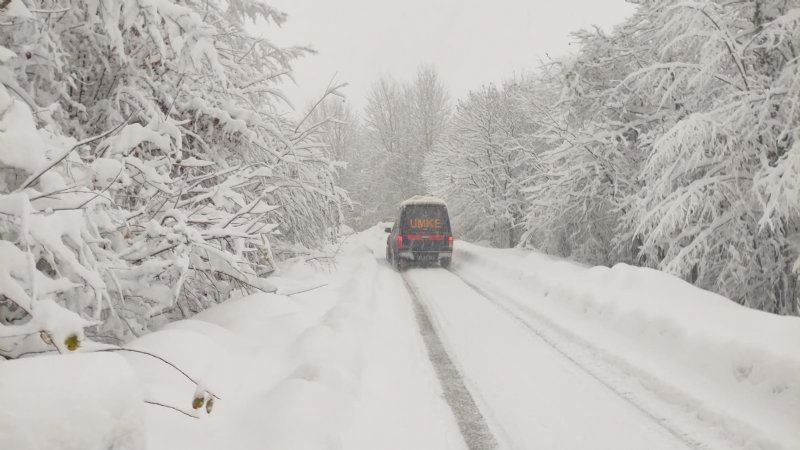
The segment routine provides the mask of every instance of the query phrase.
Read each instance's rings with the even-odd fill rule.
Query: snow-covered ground
[[[627,378],[629,382],[615,381],[626,392],[631,392],[630,381],[644,386],[645,392],[633,396],[638,403],[653,403],[646,396],[658,397],[690,417],[678,417],[659,406],[657,414],[668,414],[663,420],[680,432],[691,432],[703,441],[719,438],[723,447],[736,444],[749,448],[800,448],[800,318],[774,315],[746,308],[659,271],[620,264],[613,267],[587,267],[540,254],[511,250],[488,249],[459,241],[454,258],[453,271],[542,332],[551,332],[558,342],[583,348],[606,366],[615,366],[621,374],[605,374],[604,379]]]
[[[628,404],[626,400],[587,374],[540,338],[466,285],[456,276],[445,271],[412,269],[409,276],[432,315],[462,373],[468,377],[468,383],[498,441],[506,444],[505,448],[540,448],[583,449],[592,448],[641,449],[673,449],[686,447],[656,422]]]
[[[412,448],[455,449],[465,448],[418,333],[411,304],[399,275],[380,264],[358,237],[345,241],[335,265],[311,267],[301,263],[284,267],[281,276],[272,278],[280,293],[302,291],[304,287],[325,286],[293,295],[261,294],[227,302],[190,319],[174,323],[130,343],[127,347],[155,353],[175,364],[219,397],[210,415],[202,412],[197,420],[167,408],[142,403],[143,399],[174,406],[190,413],[195,386],[174,369],[147,355],[125,353],[96,355],[111,358],[108,362],[81,369],[68,378],[51,375],[68,366],[79,366],[88,355],[52,356],[0,363],[0,449],[165,449],[191,448],[196,450],[228,448],[243,449],[408,449]],[[92,415],[115,417],[129,412],[130,426],[123,427],[108,420],[93,422]],[[127,396],[102,394],[131,389],[130,379],[140,381]],[[139,432],[139,441],[123,441],[132,427]],[[53,386],[40,397],[34,393],[43,386]],[[60,394],[55,400],[46,398],[51,390]],[[72,402],[72,409],[61,408],[62,404]],[[76,409],[87,413],[77,416],[71,412]],[[54,359],[75,364],[55,364]]]
[[[460,448],[460,438],[427,359],[421,338],[416,334],[410,304],[404,296],[402,283],[396,275],[379,266],[372,254],[355,240],[345,243],[336,264],[315,271],[301,263],[286,268],[274,281],[280,291],[293,292],[327,283],[324,287],[289,296],[257,295],[225,304],[133,342],[131,346],[159,353],[199,377],[221,397],[212,414],[199,420],[189,420],[168,410],[154,407],[147,409],[148,449],[177,449],[262,448],[303,449],[343,448],[356,449]],[[133,355],[131,361],[145,383],[146,393],[176,404],[186,404],[194,389],[176,376],[167,380],[165,371],[148,359]]]
[[[42,357],[0,362],[0,449],[262,449],[458,449],[477,448],[461,436],[456,417],[463,411],[446,396],[418,327],[412,297],[422,305],[501,448],[619,449],[726,448],[797,449],[800,439],[800,318],[775,316],[749,310],[663,274],[633,267],[591,268],[519,250],[492,250],[457,241],[452,271],[435,268],[394,272],[384,260],[385,235],[380,225],[346,239],[334,264],[310,266],[301,262],[284,266],[272,280],[279,294],[261,294],[233,300],[131,342],[127,347],[150,352],[169,360],[218,397],[210,414],[191,409],[197,387],[173,368],[149,356],[130,352]],[[144,401],[175,407],[196,417]]]
[[[144,419],[145,405],[142,401],[142,390],[128,363],[118,354],[94,353],[63,356],[42,356],[20,360],[0,362],[0,449],[7,450],[47,449],[76,450],[139,449],[145,446]]]

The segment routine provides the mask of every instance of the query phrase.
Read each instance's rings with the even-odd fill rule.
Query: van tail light
[[[396,249],[398,250],[402,250],[403,248],[403,236],[400,234],[399,233],[396,237]]]
[[[452,235],[448,235],[448,247],[451,251],[453,248],[454,237]]]

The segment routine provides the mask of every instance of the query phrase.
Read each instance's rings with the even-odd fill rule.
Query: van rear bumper
[[[424,260],[431,259],[438,260],[452,258],[452,251],[417,251],[406,250],[398,252],[398,257],[410,260]]]

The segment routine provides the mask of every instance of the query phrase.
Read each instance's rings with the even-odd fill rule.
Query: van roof
[[[416,195],[404,201],[400,204],[402,208],[403,207],[411,205],[437,205],[446,206],[446,203],[442,200],[436,197],[419,195]]]

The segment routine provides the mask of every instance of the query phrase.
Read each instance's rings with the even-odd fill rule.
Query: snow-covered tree
[[[421,66],[418,70],[416,80],[407,88],[411,93],[410,97],[413,104],[411,110],[411,121],[413,125],[412,141],[415,148],[424,155],[430,154],[441,140],[449,120],[451,107],[448,93],[439,78],[435,69],[429,66]]]
[[[643,187],[633,201],[625,219],[636,225],[634,233],[642,239],[641,251],[649,263],[751,306],[779,313],[797,312],[800,293],[797,286],[800,251],[800,150],[797,139],[800,128],[800,74],[797,55],[800,50],[800,11],[798,2],[762,1],[735,3],[701,1],[660,3],[645,9],[654,32],[649,33],[655,61],[629,74],[619,85],[627,97],[653,106],[654,111],[670,111],[670,121],[650,133],[652,142],[639,178]]]
[[[617,90],[618,82],[647,57],[635,33],[641,22],[634,19],[610,35],[598,30],[576,32],[573,37],[580,43],[580,54],[554,61],[542,67],[530,81],[523,95],[529,115],[538,126],[536,134],[539,149],[536,168],[524,182],[529,202],[524,240],[535,247],[553,253],[597,264],[609,264],[615,261],[629,259],[630,251],[615,251],[614,239],[627,196],[638,189],[635,180],[642,158],[642,130],[651,128],[652,118],[645,117],[647,109],[631,102],[624,102]]]
[[[343,194],[336,187],[333,162],[310,124],[293,122],[278,113],[278,102],[285,102],[278,85],[291,72],[290,62],[307,51],[303,48],[278,48],[243,31],[246,20],[282,23],[286,16],[256,0],[147,2],[94,0],[57,7],[47,1],[13,2],[2,12],[0,80],[4,97],[1,120],[22,125],[0,130],[0,205],[0,241],[9,255],[20,254],[31,261],[24,275],[16,265],[0,273],[0,329],[11,338],[0,342],[0,352],[8,356],[53,345],[26,330],[34,325],[50,332],[36,320],[39,302],[49,301],[93,322],[90,334],[115,342],[143,332],[151,322],[193,313],[229,297],[234,291],[273,290],[265,279],[274,269],[273,246],[316,246],[329,239],[340,223],[339,204]]]
[[[423,66],[418,69],[417,76],[413,82],[402,84],[391,78],[383,78],[374,83],[368,96],[364,114],[362,131],[364,151],[359,155],[359,162],[348,160],[354,167],[367,160],[371,165],[360,173],[367,178],[368,190],[363,197],[354,192],[353,200],[365,206],[365,223],[373,223],[378,220],[391,218],[398,203],[411,196],[427,193],[428,187],[423,175],[424,160],[442,137],[449,115],[449,97],[434,68]]]
[[[422,162],[414,145],[414,131],[412,113],[413,104],[407,88],[392,78],[382,78],[373,85],[367,100],[364,117],[368,140],[374,152],[382,154],[383,167],[381,171],[383,182],[379,187],[384,197],[378,199],[387,214],[392,205],[423,190],[424,184],[421,174]]]
[[[560,95],[554,102],[532,96],[530,104],[547,114],[535,116],[537,122],[547,127],[539,133],[550,143],[525,186],[530,195],[526,238],[537,246],[594,263],[625,261],[660,268],[753,307],[781,313],[798,313],[799,223],[798,131],[800,127],[798,57],[800,46],[800,4],[795,1],[642,1],[636,14],[609,34],[599,31],[577,33],[582,48],[576,56],[559,60],[544,70],[538,84],[555,86]]]
[[[459,101],[442,143],[427,157],[425,175],[433,193],[447,200],[452,221],[458,235],[466,239],[488,241],[497,246],[508,247],[518,244],[525,210],[525,197],[521,190],[523,177],[533,158],[526,140],[530,134],[529,123],[517,97],[518,85],[508,83],[502,90],[491,85],[469,93],[466,99]]]

